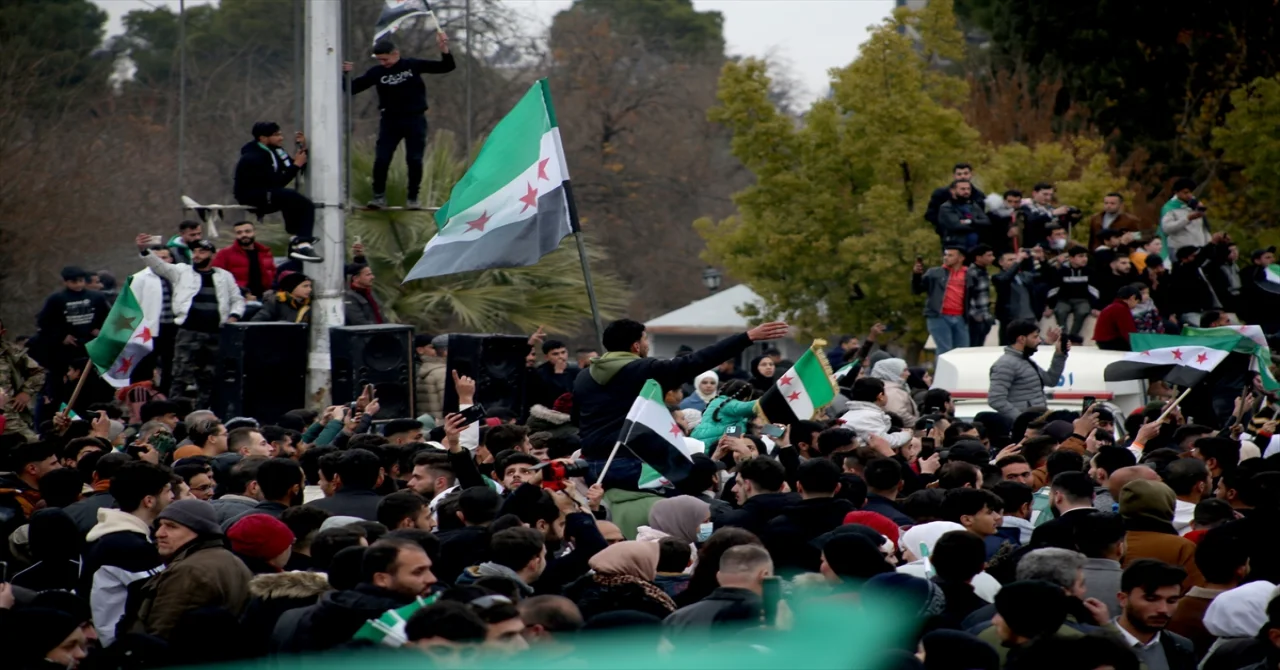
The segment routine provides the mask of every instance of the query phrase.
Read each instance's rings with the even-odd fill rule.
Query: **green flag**
[[[1271,354],[1261,327],[1254,325],[1206,328],[1184,327],[1181,335],[1135,333],[1130,335],[1131,351],[1141,352],[1180,346],[1196,346],[1249,355],[1252,359],[1250,367],[1260,375],[1264,389],[1269,391],[1280,390],[1280,383],[1270,371]]]
[[[158,332],[161,307],[159,296],[145,302],[148,308],[144,310],[143,303],[135,293],[138,284],[135,280],[138,274],[129,278],[112,307],[97,337],[86,344],[86,349],[92,362],[104,380],[115,387],[122,388],[130,384],[130,376],[137,365],[154,347],[153,339]]]
[[[435,215],[438,231],[425,248],[423,254],[404,281],[476,270],[529,266],[556,249],[563,238],[573,232],[570,214],[571,203],[567,193],[569,176],[547,81],[539,80],[491,132],[473,164],[451,192],[450,198]]]

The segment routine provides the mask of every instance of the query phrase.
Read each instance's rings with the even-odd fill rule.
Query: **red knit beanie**
[[[855,511],[847,514],[844,520],[844,524],[857,524],[868,526],[893,542],[896,550],[899,540],[900,529],[893,521],[881,514],[869,511]]]
[[[291,547],[294,542],[294,536],[286,524],[266,514],[252,514],[244,517],[231,526],[227,534],[234,552],[249,557],[268,561],[278,556]]]
[[[564,393],[557,398],[553,404],[552,410],[566,414],[572,414],[573,406],[573,395],[570,393]]]

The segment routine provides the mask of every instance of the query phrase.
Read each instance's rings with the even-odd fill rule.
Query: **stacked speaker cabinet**
[[[475,379],[477,386],[475,402],[483,405],[487,411],[506,410],[521,418],[525,413],[525,384],[528,371],[525,364],[530,345],[525,337],[501,335],[450,334],[448,338],[447,364],[444,408],[446,412],[457,411],[458,399],[451,380],[454,372]]]
[[[413,342],[414,331],[412,326],[396,324],[334,327],[330,329],[330,346],[332,385],[332,397],[334,404],[345,404],[356,400],[368,384],[373,384],[381,410],[374,418],[378,420],[415,417],[414,395]]]
[[[240,416],[253,417],[263,424],[273,424],[288,411],[305,407],[308,345],[308,324],[280,322],[238,322],[224,325],[220,332],[219,357],[219,379],[215,405],[216,411],[224,420]]]

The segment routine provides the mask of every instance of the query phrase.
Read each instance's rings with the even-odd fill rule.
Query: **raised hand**
[[[747,333],[752,342],[781,339],[787,336],[789,327],[785,322],[768,322],[760,325],[748,331]]]

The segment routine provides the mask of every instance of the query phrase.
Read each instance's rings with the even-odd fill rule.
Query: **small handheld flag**
[[[760,411],[769,422],[789,425],[802,420],[808,420],[834,400],[836,392],[833,376],[826,361],[815,349],[820,349],[821,345],[816,343],[798,359],[793,367],[781,375],[772,387],[768,389],[759,401]]]
[[[439,29],[439,22],[425,0],[386,0],[386,5],[382,11],[375,27],[373,40],[375,44],[380,40],[389,38],[403,28],[413,26],[421,20],[424,29],[434,32]]]

